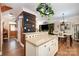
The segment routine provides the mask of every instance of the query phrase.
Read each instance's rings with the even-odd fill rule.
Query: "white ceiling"
[[[60,18],[62,15],[63,12],[66,17],[77,15],[79,15],[79,3],[52,3],[51,5],[55,13],[53,17],[56,18]],[[33,11],[38,14],[38,11],[37,13],[36,9],[38,5],[38,3],[7,3],[7,5],[11,6],[13,8],[11,12],[12,14],[12,12],[15,13],[13,12],[17,13],[14,11],[16,11],[24,7],[25,8],[29,9]]]

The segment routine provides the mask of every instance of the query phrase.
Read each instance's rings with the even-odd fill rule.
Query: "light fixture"
[[[64,13],[62,13],[62,18],[64,22]]]
[[[49,3],[40,3],[36,9],[40,14],[42,16],[47,16],[54,15],[54,11],[50,5]]]
[[[65,20],[64,15],[64,13],[62,13],[62,23],[60,24],[65,25],[65,21],[63,20]]]

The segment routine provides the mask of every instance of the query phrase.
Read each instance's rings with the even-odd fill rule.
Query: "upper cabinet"
[[[34,15],[23,11],[22,13],[23,17],[22,23],[23,27],[23,31],[24,33],[29,32],[35,32],[36,30],[36,16]]]

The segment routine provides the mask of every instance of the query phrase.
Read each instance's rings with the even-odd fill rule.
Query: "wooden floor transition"
[[[7,41],[9,40],[4,40],[3,47],[3,52],[2,50],[3,54],[2,52],[3,56],[24,56],[24,48],[20,46],[20,44],[14,39],[10,39],[12,40]]]
[[[79,56],[79,42],[75,41],[73,41],[72,47],[69,46],[69,42],[65,43],[59,43],[59,49],[56,55],[57,56]]]

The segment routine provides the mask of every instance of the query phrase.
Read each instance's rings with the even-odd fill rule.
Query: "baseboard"
[[[0,55],[1,57],[2,53],[0,50]]]

